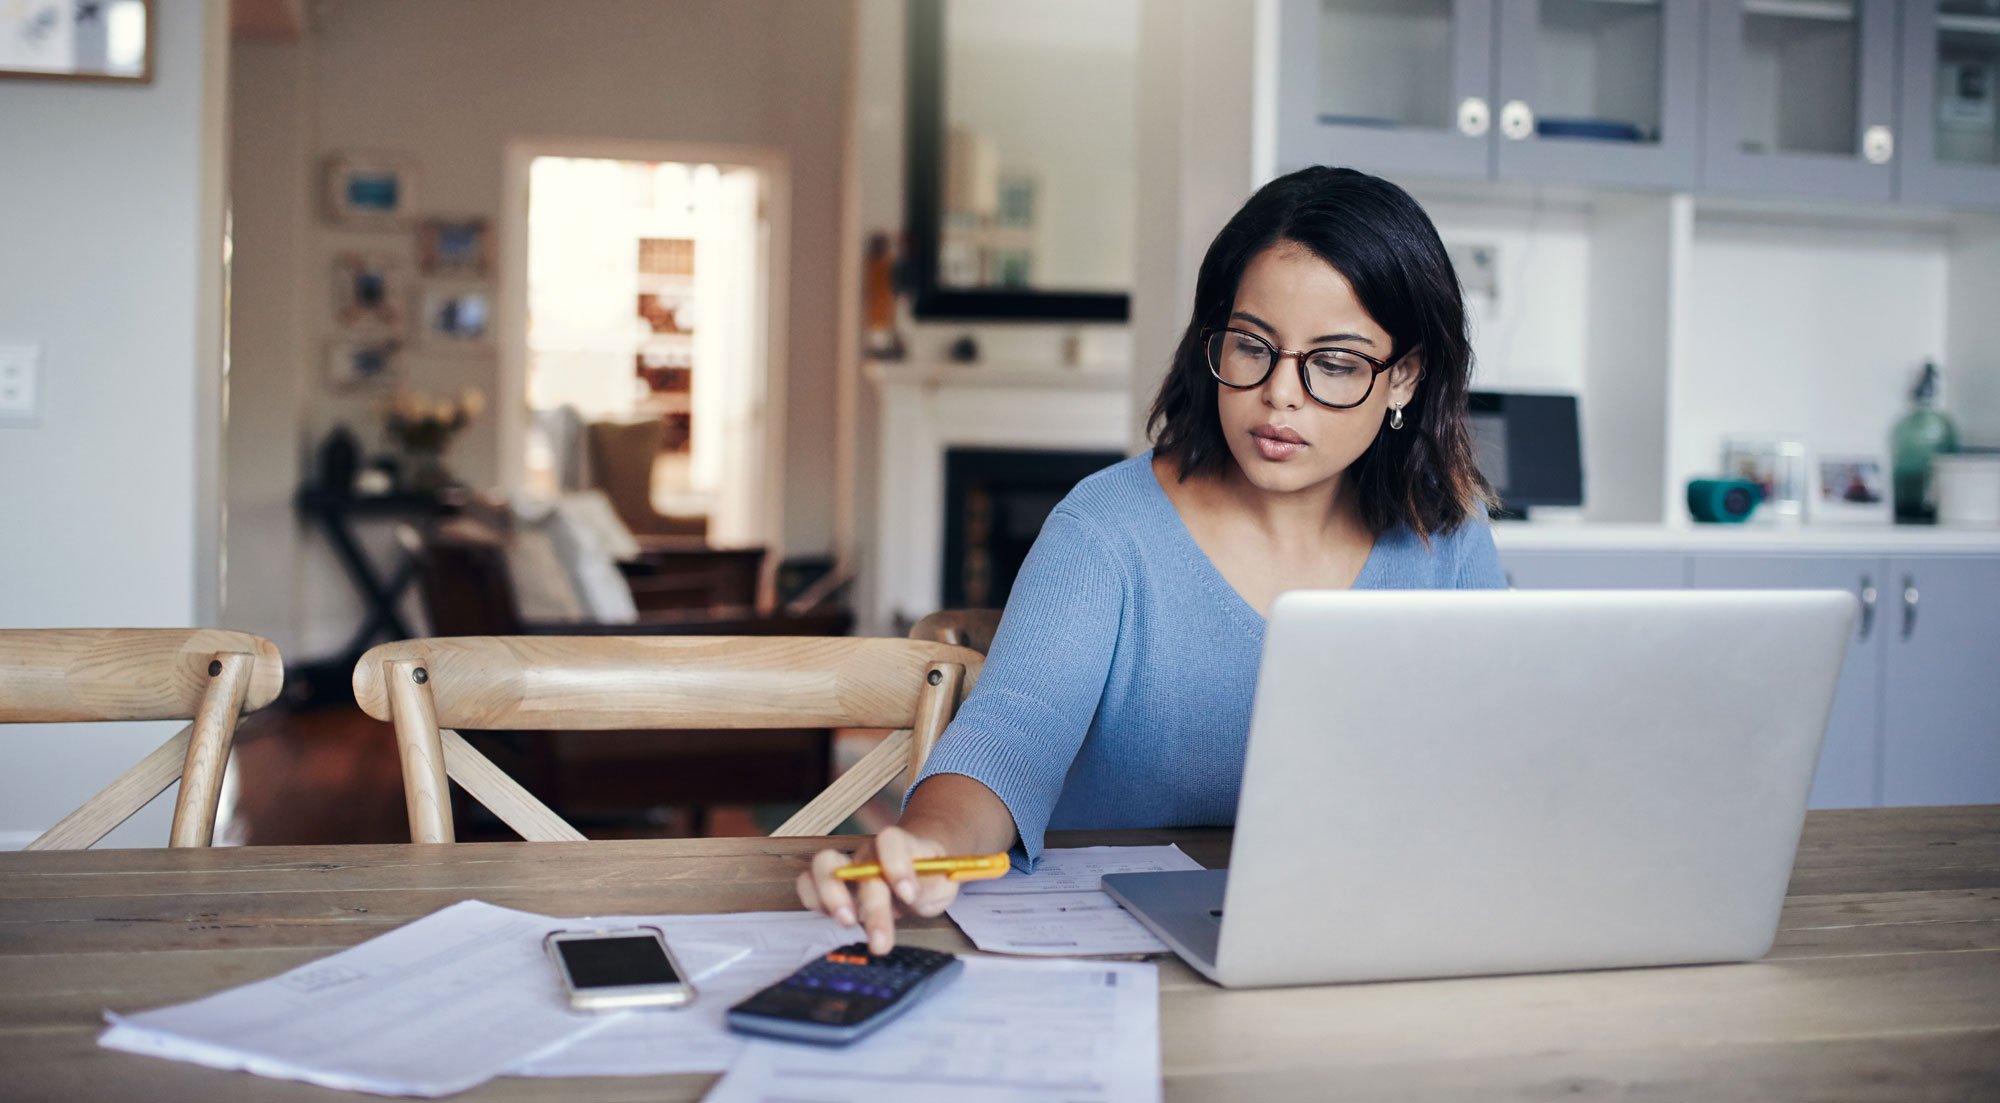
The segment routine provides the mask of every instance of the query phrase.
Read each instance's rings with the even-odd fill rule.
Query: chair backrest
[[[766,636],[485,637],[419,639],[380,645],[363,654],[354,672],[355,699],[370,716],[394,723],[401,755],[412,838],[417,843],[455,840],[446,779],[453,780],[527,840],[581,840],[583,836],[480,754],[452,729],[529,730],[741,729],[859,727],[896,729],[891,735],[773,833],[778,836],[827,834],[900,773],[920,766],[978,676],[984,657],[966,648],[909,639]]]
[[[1002,614],[1000,609],[971,608],[940,610],[927,615],[914,624],[907,635],[912,639],[931,640],[969,648],[984,654],[988,653]]]
[[[651,493],[654,465],[665,439],[665,426],[658,418],[633,423],[593,422],[586,429],[592,476],[627,527],[635,534],[701,536],[706,533],[705,519],[671,517],[658,513],[652,504]]]
[[[504,546],[497,535],[490,536],[473,526],[421,528],[399,524],[396,535],[410,556],[421,600],[432,631],[441,634],[512,634],[521,631],[522,621]]]
[[[212,629],[0,629],[0,723],[44,723],[181,720],[192,722],[103,790],[29,844],[27,849],[77,849],[92,846],[178,779],[182,781],[167,845],[177,848],[211,844],[222,780],[238,716],[272,703],[283,686],[282,660],[274,643],[251,634]]]

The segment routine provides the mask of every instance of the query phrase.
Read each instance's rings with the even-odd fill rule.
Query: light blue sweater
[[[1265,623],[1198,547],[1154,474],[1149,451],[1087,477],[1052,511],[1014,585],[979,682],[931,753],[915,784],[942,772],[969,776],[988,786],[1007,805],[1020,835],[1014,862],[1032,869],[1049,829],[1230,825],[1235,817]],[[1433,538],[1429,549],[1406,527],[1382,533],[1354,584],[1354,589],[1499,588],[1506,585],[1489,529],[1483,518]],[[1381,687],[1329,687],[1329,715],[1337,715],[1339,692],[1379,692]]]

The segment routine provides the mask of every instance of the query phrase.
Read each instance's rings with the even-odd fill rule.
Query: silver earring
[[[1398,430],[1402,428],[1403,424],[1403,417],[1402,406],[1394,404],[1391,408],[1391,416],[1389,422],[1391,430]]]

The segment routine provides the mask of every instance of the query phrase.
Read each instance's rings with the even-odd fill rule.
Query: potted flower
[[[442,398],[398,388],[383,408],[383,423],[387,435],[404,458],[404,480],[407,490],[434,495],[454,482],[442,461],[442,455],[454,435],[483,411],[484,394],[476,388],[467,388],[454,398]]]

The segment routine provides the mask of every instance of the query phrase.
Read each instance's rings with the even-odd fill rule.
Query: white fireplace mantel
[[[975,365],[870,362],[864,370],[878,397],[881,436],[874,608],[868,611],[870,623],[884,632],[935,610],[941,605],[944,532],[945,452],[953,447],[1126,451],[1133,437],[1130,377],[1124,370],[993,364]]]

